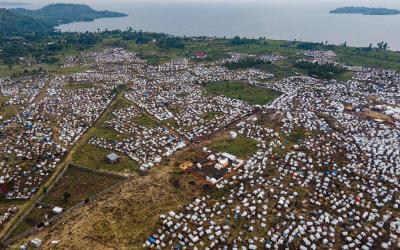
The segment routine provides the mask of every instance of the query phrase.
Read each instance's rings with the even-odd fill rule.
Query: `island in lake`
[[[343,7],[330,11],[330,13],[337,14],[353,14],[372,15],[396,15],[400,14],[400,10],[396,9],[380,8],[360,7]]]

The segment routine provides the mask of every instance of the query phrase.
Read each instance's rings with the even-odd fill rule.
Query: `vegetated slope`
[[[40,20],[49,24],[53,26],[74,22],[81,21],[92,21],[99,18],[116,17],[123,17],[127,14],[109,11],[97,11],[84,4],[66,4],[60,3],[58,4],[54,4],[48,5],[40,9],[36,10],[30,10],[22,8],[13,9],[12,11],[17,14],[22,15]]]
[[[19,35],[17,36],[26,35],[30,35],[40,33],[44,33],[49,32],[53,30],[52,26],[39,20],[29,17],[19,15],[8,10],[3,7],[0,11],[0,36],[10,36]]]

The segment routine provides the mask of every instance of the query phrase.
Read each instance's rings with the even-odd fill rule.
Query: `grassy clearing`
[[[14,206],[18,207],[25,204],[25,200],[15,200],[1,199],[0,202],[0,211],[4,211],[11,207],[15,207]]]
[[[280,79],[287,77],[296,75],[296,74],[302,72],[298,69],[293,67],[290,63],[282,61],[283,62],[279,62],[272,64],[267,64],[263,65],[260,69],[266,72],[273,74],[275,78]]]
[[[110,112],[106,113],[105,115],[101,117],[95,125],[92,130],[92,136],[101,137],[106,139],[115,140],[119,140],[127,138],[127,136],[119,133],[115,130],[109,127],[106,122],[109,121],[114,118],[112,111],[115,111],[123,108],[127,108],[131,106],[132,104],[130,101],[121,96],[116,99],[116,100],[110,108]]]
[[[172,59],[180,58],[181,57],[185,57],[184,50],[174,49],[162,49],[155,44],[154,43],[142,44],[137,44],[134,42],[128,42],[125,47],[128,51],[132,51],[133,52],[138,53],[138,55],[147,60],[147,63],[153,65],[157,65],[162,64],[168,62]]]
[[[77,73],[83,73],[90,69],[90,67],[86,66],[76,66],[63,68],[57,67],[52,66],[54,67],[49,67],[48,70],[50,73],[54,73],[63,75]]]
[[[0,105],[0,116],[3,116],[3,119],[9,119],[11,118],[20,112],[20,106],[18,105],[8,105],[4,106]]]
[[[97,173],[83,169],[70,165],[64,175],[43,201],[45,203],[46,203],[65,208],[68,208],[82,201],[83,201],[109,187],[123,180],[121,177]],[[64,192],[71,194],[71,197],[66,201],[64,198]]]
[[[170,118],[171,119],[163,120],[162,119],[161,124],[165,126],[173,128],[177,128],[178,127],[178,123],[174,119]]]
[[[10,76],[14,73],[23,72],[26,67],[18,64],[12,66],[10,70],[9,66],[4,64],[0,64],[0,77],[6,77]]]
[[[90,168],[108,171],[111,172],[117,172],[130,173],[138,171],[138,164],[127,156],[118,152],[115,152],[121,157],[117,163],[111,164],[106,161],[106,155],[113,152],[112,150],[105,149],[89,144],[85,144],[75,152],[72,156],[72,162],[78,165],[84,166]]]
[[[12,233],[10,236],[13,237],[18,235],[28,230],[33,227],[37,226],[40,222],[44,221],[46,215],[50,216],[52,213],[51,208],[47,208],[41,207],[42,208],[36,207],[24,218],[24,219],[16,228]]]
[[[217,112],[213,111],[212,112],[208,112],[204,114],[203,114],[202,118],[207,121],[210,121],[217,117],[217,116],[221,114],[221,112]]]
[[[92,133],[91,135],[96,137],[101,138],[118,141],[119,140],[126,139],[127,137],[128,136],[119,133],[115,130],[111,128],[101,126],[99,127],[93,127]]]
[[[344,72],[335,76],[334,78],[337,80],[343,81],[347,81],[352,79],[354,75],[354,73],[350,71],[345,71],[347,72]]]
[[[6,105],[6,102],[11,98],[7,96],[1,96],[0,94],[0,116],[2,116],[4,120],[5,119],[9,119],[15,115],[18,114],[19,110],[19,106],[17,105]]]
[[[69,84],[65,84],[64,87],[65,89],[70,90],[84,89],[88,89],[93,87],[93,84],[89,83],[67,83]]]
[[[217,139],[211,142],[207,147],[208,147],[213,150],[221,152],[226,152],[234,155],[238,157],[243,159],[247,158],[253,154],[257,151],[257,143],[254,139],[250,139],[241,135],[237,135],[239,136],[235,139],[231,140],[226,136]]]
[[[152,118],[148,115],[146,114],[141,114],[140,116],[134,119],[134,122],[141,126],[148,128],[154,128],[157,124],[157,122]]]
[[[0,95],[0,106],[1,106],[11,98],[7,96],[4,96]]]
[[[278,92],[264,88],[258,87],[243,83],[237,82],[214,82],[216,83],[211,83],[206,86],[206,88],[211,94],[218,95],[223,95],[227,97],[236,99],[244,101],[250,104],[257,105],[263,105],[273,100],[279,96]]]

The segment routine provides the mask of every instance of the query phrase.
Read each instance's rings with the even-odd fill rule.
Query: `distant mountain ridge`
[[[330,11],[330,13],[337,14],[353,14],[372,15],[396,15],[400,14],[400,10],[396,9],[380,8],[360,7],[343,7]]]
[[[13,36],[18,36],[33,35],[36,33],[45,33],[53,31],[53,26],[36,19],[29,17],[23,16],[16,14],[9,10],[1,7],[0,12],[0,37]]]
[[[73,22],[84,21],[92,21],[96,19],[103,18],[120,17],[124,17],[128,15],[122,13],[109,11],[97,11],[93,9],[87,5],[81,4],[67,4],[59,3],[57,4],[51,4],[37,10],[30,10],[22,8],[12,9],[11,10],[13,13],[24,16],[34,18],[41,21],[51,25],[56,26]]]

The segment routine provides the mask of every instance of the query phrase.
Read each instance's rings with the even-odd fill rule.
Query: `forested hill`
[[[30,10],[22,8],[12,9],[11,11],[16,14],[33,18],[54,26],[73,22],[82,21],[92,21],[96,19],[102,18],[117,17],[123,17],[127,15],[122,13],[117,12],[105,11],[97,11],[93,9],[86,5],[80,4],[64,4],[60,3],[58,4],[53,4],[49,5],[37,10]]]
[[[0,37],[11,36],[21,36],[32,35],[40,33],[45,33],[49,32],[53,30],[52,26],[39,20],[29,17],[18,15],[14,13],[7,9],[1,8],[0,11]]]

